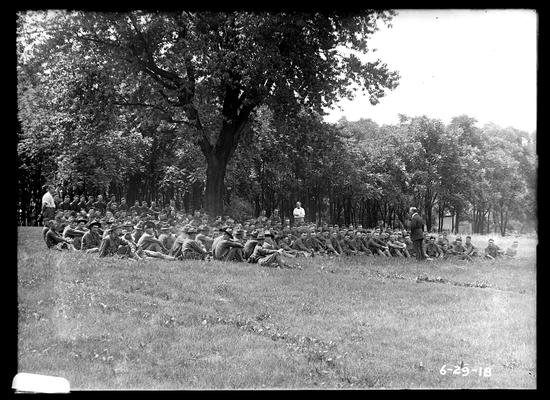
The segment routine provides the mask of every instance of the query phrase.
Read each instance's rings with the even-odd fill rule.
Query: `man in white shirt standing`
[[[44,223],[47,221],[54,219],[55,215],[56,205],[53,197],[56,192],[54,185],[48,185],[48,191],[43,195],[42,200],[42,219]]]
[[[298,226],[302,225],[304,221],[305,215],[305,210],[301,207],[301,203],[297,202],[295,207],[293,211],[294,221],[295,225]]]

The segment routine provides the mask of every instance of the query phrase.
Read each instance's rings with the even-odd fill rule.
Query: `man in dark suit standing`
[[[424,221],[418,212],[418,210],[416,207],[412,207],[408,210],[411,215],[410,227],[411,233],[411,238],[415,250],[416,256],[417,261],[428,260],[432,260],[426,257],[423,247],[424,234],[423,233]]]

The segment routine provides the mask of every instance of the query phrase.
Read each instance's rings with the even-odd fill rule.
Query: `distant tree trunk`
[[[455,227],[454,233],[457,234],[458,234],[459,230],[460,210],[460,207],[457,207],[456,210],[455,218],[454,229]]]
[[[487,231],[485,232],[490,233],[491,231],[491,206],[489,206],[489,208],[487,210]],[[484,221],[483,221],[484,223],[486,222]]]

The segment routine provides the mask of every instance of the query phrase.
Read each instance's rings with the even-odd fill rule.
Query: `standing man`
[[[47,192],[43,195],[42,200],[42,219],[45,225],[46,222],[54,219],[55,215],[56,205],[54,200],[55,188],[53,185],[48,185]]]
[[[294,220],[294,224],[298,226],[302,225],[304,223],[305,215],[305,210],[301,207],[301,203],[297,202],[295,207],[293,211]]]
[[[423,231],[424,221],[418,212],[418,209],[415,207],[411,207],[409,211],[411,215],[410,227],[411,233],[411,238],[415,250],[416,256],[417,261],[428,260],[433,260],[430,258],[426,258],[423,247],[424,236]]]

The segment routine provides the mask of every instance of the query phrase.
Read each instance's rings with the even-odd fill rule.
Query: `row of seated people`
[[[70,218],[64,223],[54,220],[49,221],[44,229],[44,238],[49,248],[82,250],[89,253],[98,252],[101,257],[117,254],[134,259],[148,258],[179,259],[193,259],[260,262],[262,258],[268,257],[269,263],[281,266],[290,265],[289,259],[319,255],[346,256],[359,255],[389,257],[415,257],[414,248],[407,231],[377,228],[364,230],[361,226],[341,229],[337,226],[324,225],[320,227],[314,225],[295,227],[277,225],[273,228],[264,231],[261,224],[246,223],[235,227],[202,225],[198,226],[192,222],[184,226],[151,220],[121,221],[110,219],[95,220],[88,222],[87,218]],[[426,235],[424,250],[427,257],[456,258],[470,260],[480,254],[468,235],[463,246],[460,237],[450,244],[446,234],[440,235],[437,242],[433,236]],[[513,250],[502,251],[491,238],[483,254],[487,258],[494,258],[504,255],[512,256]],[[514,245],[517,253],[517,241]]]

